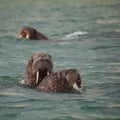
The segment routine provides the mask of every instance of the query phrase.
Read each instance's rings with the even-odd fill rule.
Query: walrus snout
[[[20,31],[18,37],[21,38],[32,39],[32,35],[33,37],[35,33],[35,29],[33,28],[27,27],[23,27]]]
[[[22,33],[22,35],[19,35],[18,39],[19,38],[23,38],[30,39],[30,37],[31,36],[27,35],[27,33]]]
[[[42,33],[31,27],[25,26],[20,30],[20,31],[18,35],[19,39],[20,38],[32,39],[37,40],[51,40],[49,38]]]
[[[36,77],[36,84],[37,84],[47,75],[48,75],[54,71],[50,68],[52,68],[52,61],[49,59],[42,57],[39,58],[39,56],[36,61],[35,59],[32,65],[32,70],[34,75],[35,73]]]
[[[52,69],[52,61],[47,59],[43,59],[39,58],[41,59],[34,60],[32,65],[33,73],[40,70],[43,71],[46,69],[49,70],[51,67]]]
[[[29,60],[27,66],[26,71],[24,77],[25,84],[31,87],[35,87],[36,86],[41,82],[43,78],[53,72],[53,65],[51,55],[47,53],[37,52],[39,53],[36,53],[32,54],[32,55]]]
[[[76,90],[79,91],[81,90],[81,78],[79,72],[75,69],[65,69],[61,70],[59,73],[58,71],[58,76],[62,79],[66,79],[66,80],[71,87]]]

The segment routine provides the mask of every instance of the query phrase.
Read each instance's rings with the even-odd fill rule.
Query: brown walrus
[[[39,53],[33,53],[28,62],[26,70],[24,77],[24,78],[20,83],[24,85],[24,86],[35,87],[40,83],[43,78],[53,72],[53,65],[51,55],[47,53],[37,52]]]
[[[52,40],[50,39],[42,33],[31,27],[25,26],[20,30],[20,31],[18,35],[19,38],[34,39],[35,40]]]
[[[70,91],[74,89],[80,92],[81,84],[81,78],[79,72],[75,69],[63,69],[63,70],[53,73],[52,73],[44,78],[39,84],[36,88],[37,90],[42,91],[46,91],[59,92],[63,92]]]

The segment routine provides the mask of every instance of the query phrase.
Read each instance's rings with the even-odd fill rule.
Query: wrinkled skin
[[[40,83],[37,87],[36,89],[40,91],[44,91],[59,92],[66,92],[74,89],[80,92],[81,84],[81,78],[79,72],[75,69],[64,69],[55,73],[53,73],[45,77]]]
[[[19,33],[18,36],[20,38],[32,39],[37,40],[51,40],[49,38],[42,33],[31,27],[28,27],[26,26],[22,28]]]
[[[24,79],[21,83],[30,87],[35,87],[41,82],[43,78],[53,72],[53,65],[51,57],[51,55],[47,53],[38,52],[40,53],[33,53],[28,62],[26,70],[24,77]]]

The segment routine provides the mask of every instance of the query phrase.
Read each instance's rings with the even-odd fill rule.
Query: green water
[[[120,118],[120,0],[18,0],[0,0],[0,120],[119,120]],[[82,84],[83,88],[80,94],[66,93],[51,93],[39,92],[33,89],[22,88],[17,85],[22,78],[23,78],[27,63],[29,58],[33,52],[39,52],[37,51],[46,52],[52,55],[52,59],[54,64],[54,72],[64,68],[75,68],[79,70],[82,78]],[[52,42],[48,42],[20,39],[16,38],[19,31],[23,26],[30,26],[35,28],[54,40]]]

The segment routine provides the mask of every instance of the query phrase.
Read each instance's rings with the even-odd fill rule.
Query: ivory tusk
[[[50,75],[50,73],[51,72],[47,71],[47,75]]]
[[[80,92],[81,91],[81,87],[80,89],[76,83],[74,83],[73,86],[74,89]]]
[[[36,76],[36,86],[38,84],[39,78],[39,71],[37,71]]]
[[[31,37],[28,35],[27,34],[26,39],[29,39]]]

